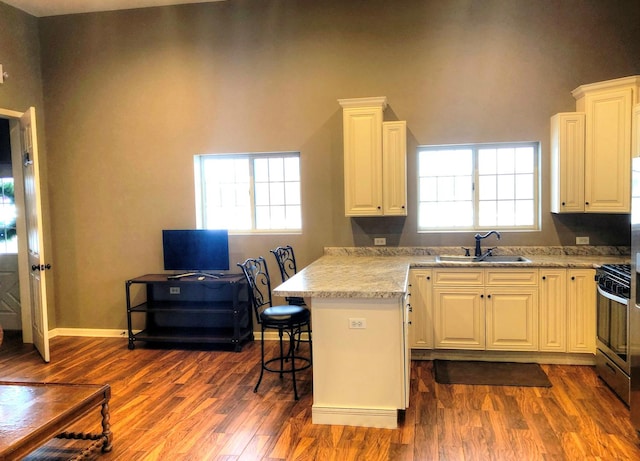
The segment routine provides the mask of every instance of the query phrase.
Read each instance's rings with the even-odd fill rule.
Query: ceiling
[[[204,3],[225,0],[0,0],[3,2],[37,17],[93,12],[102,11],[108,11],[159,6],[195,3]]]

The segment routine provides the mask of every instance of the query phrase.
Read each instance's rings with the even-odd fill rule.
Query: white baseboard
[[[119,329],[95,329],[73,328],[57,328],[49,331],[49,337],[52,338],[59,336],[91,337],[117,337],[127,339],[127,330]]]
[[[341,425],[393,429],[398,427],[398,409],[374,408],[349,408],[312,405],[312,420],[313,424]]]
[[[73,328],[57,328],[49,331],[49,337],[52,338],[59,336],[91,337],[119,338],[128,339],[128,334],[127,330],[121,329],[95,329]],[[265,340],[278,340],[278,334],[274,331],[267,331],[265,334]],[[259,341],[261,334],[259,330],[254,332],[255,339]],[[302,339],[305,340],[309,337],[307,334],[303,332]]]

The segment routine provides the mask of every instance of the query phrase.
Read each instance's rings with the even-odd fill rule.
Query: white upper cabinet
[[[345,211],[345,216],[406,216],[406,122],[383,122],[383,112],[387,105],[386,97],[370,98],[340,99],[339,103],[343,108]]]
[[[630,165],[632,153],[632,125],[634,106],[639,100],[640,75],[579,86],[572,93],[576,100],[576,113],[556,114],[551,120],[552,176],[552,198],[551,211],[556,213],[571,212],[598,213],[630,213]],[[584,113],[584,127],[581,135],[579,122]],[[584,142],[584,153],[581,161],[580,153],[581,149]],[[584,184],[582,193],[579,184],[582,180]]]

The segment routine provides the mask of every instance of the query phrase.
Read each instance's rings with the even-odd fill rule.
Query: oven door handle
[[[623,298],[611,293],[604,291],[598,284],[597,289],[599,294],[608,299],[615,301],[624,305],[628,305],[628,299]]]

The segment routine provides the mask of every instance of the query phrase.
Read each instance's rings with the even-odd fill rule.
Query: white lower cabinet
[[[567,348],[567,285],[566,280],[567,274],[567,269],[540,269],[539,300],[540,325],[539,344],[539,350],[547,352],[566,352]]]
[[[443,269],[434,271],[434,328],[435,348],[447,349],[525,351],[538,350],[538,308],[537,269],[522,270],[480,269],[461,271],[457,269]]]
[[[596,293],[595,270],[591,269],[567,269],[567,276],[568,340],[567,348],[567,352],[576,353],[588,353],[595,354],[596,350]]]
[[[542,268],[538,269],[467,268],[411,269],[411,311],[410,340],[412,349],[441,349],[556,352],[563,353],[595,353],[595,271],[591,269]]]
[[[434,348],[483,350],[485,346],[485,309],[483,297],[483,292],[482,288],[464,287],[457,288],[451,287],[435,287],[434,292]]]
[[[488,287],[486,301],[486,350],[536,351],[538,347],[538,287],[522,286],[512,287]]]

